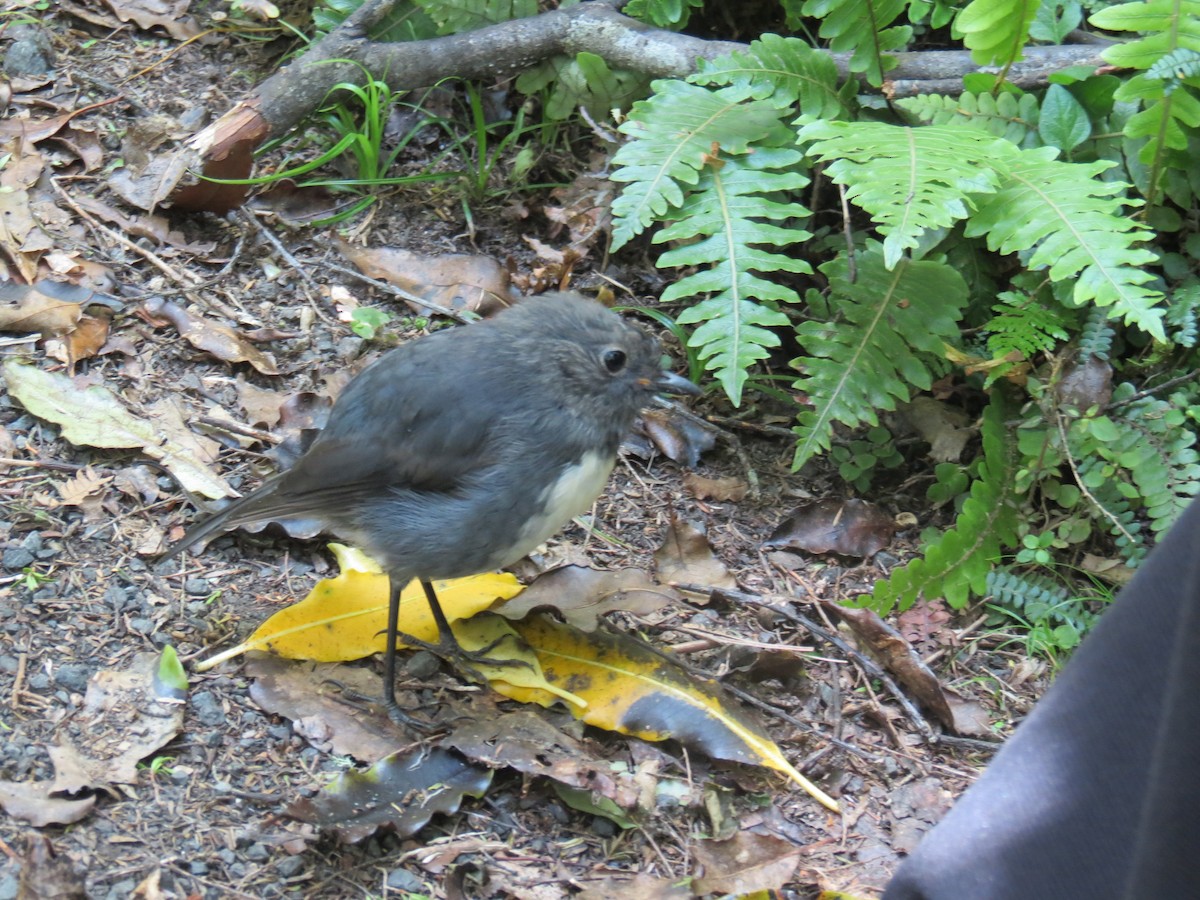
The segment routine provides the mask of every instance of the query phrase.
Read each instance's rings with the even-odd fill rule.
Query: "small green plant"
[[[903,463],[903,457],[896,448],[892,434],[881,425],[867,430],[863,438],[834,446],[830,449],[830,457],[838,466],[839,473],[845,481],[861,491],[867,491],[879,469],[895,468]]]
[[[169,776],[173,774],[173,769],[168,765],[176,759],[174,756],[157,756],[152,759],[150,763],[139,763],[138,768],[148,772],[152,779],[162,775]]]
[[[349,326],[352,332],[366,340],[374,339],[379,329],[393,319],[394,315],[386,310],[370,307],[358,307],[351,312]]]
[[[20,582],[28,591],[33,592],[39,589],[41,585],[51,581],[52,579],[51,575],[41,573],[32,567],[24,567],[22,571]]]

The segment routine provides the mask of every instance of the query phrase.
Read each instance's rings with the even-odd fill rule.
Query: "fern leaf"
[[[805,116],[828,119],[847,117],[854,105],[855,85],[853,78],[840,87],[836,66],[829,54],[816,50],[800,39],[767,34],[752,43],[747,51],[737,51],[713,60],[699,60],[699,69],[688,80],[695,84],[730,86],[732,95],[752,99],[770,100],[780,107],[798,105]]]
[[[1117,44],[1106,49],[1102,55],[1111,65],[1145,71],[1166,54],[1181,47],[1200,51],[1200,0],[1140,0],[1096,10],[1088,19],[1094,27],[1110,31],[1141,32],[1144,36],[1138,40]]]
[[[895,67],[897,61],[886,53],[906,47],[912,36],[912,28],[908,26],[890,26],[904,11],[908,4],[905,0],[807,0],[803,7],[804,14],[821,20],[818,36],[829,41],[829,49],[853,53],[849,63],[850,72],[864,72],[869,83],[877,87],[882,85],[884,73]]]
[[[649,79],[636,73],[611,69],[601,56],[581,51],[575,57],[557,56],[525,71],[517,79],[515,87],[524,94],[532,94],[549,87],[549,95],[545,102],[545,115],[556,122],[566,120],[581,106],[596,118],[607,117],[615,109],[624,109],[645,95]]]
[[[474,30],[488,25],[520,18],[527,18],[537,14],[537,0],[415,0],[415,4],[423,10],[438,26],[439,34],[446,35]]]
[[[993,137],[976,131],[945,126],[910,128],[870,122],[815,122],[799,130],[799,139],[814,141],[807,153],[822,160],[835,159],[825,170],[832,180],[847,187],[847,197],[871,214],[884,238],[884,259],[889,269],[895,266],[906,249],[917,247],[922,234],[928,230],[947,227],[968,216],[976,194],[994,193],[1000,184],[995,172],[979,160],[992,154],[989,148],[997,142]]]
[[[710,161],[714,145],[731,154],[744,153],[752,142],[760,141],[779,125],[780,112],[769,101],[742,101],[734,95],[706,89],[677,80],[659,80],[652,85],[655,92],[649,99],[635,103],[621,131],[633,139],[614,155],[613,181],[628,183],[613,204],[613,250],[618,249],[649,226],[651,222],[683,206],[684,189],[696,185],[702,168]]]
[[[811,215],[804,206],[781,199],[809,184],[801,170],[802,154],[792,149],[761,147],[749,154],[726,159],[708,168],[679,211],[679,221],[655,234],[654,242],[683,241],[683,245],[662,254],[658,266],[700,266],[704,268],[668,286],[661,299],[671,301],[707,293],[712,295],[684,311],[677,320],[681,324],[700,324],[688,340],[709,369],[714,371],[732,402],[738,406],[750,366],[781,342],[771,328],[789,324],[787,317],[770,303],[800,301],[794,290],[763,277],[775,272],[812,273],[809,264],[797,256],[772,252],[763,247],[783,247],[812,238],[808,231],[779,224]]]
[[[943,342],[957,340],[959,319],[967,301],[967,286],[957,271],[942,263],[901,261],[892,271],[886,267],[881,249],[876,245],[856,257],[856,280],[850,280],[848,262],[843,255],[821,267],[829,280],[832,306],[842,315],[843,321],[807,321],[797,327],[797,339],[806,355],[792,362],[803,374],[794,386],[808,395],[814,408],[801,412],[796,430],[799,438],[793,465],[797,470],[820,451],[829,449],[835,421],[851,427],[879,424],[876,410],[894,410],[897,403],[910,401],[913,389],[927,390],[933,381],[928,362],[941,356]]]
[[[985,329],[991,333],[987,341],[988,350],[994,358],[1002,358],[1013,352],[1019,353],[1024,359],[1031,359],[1038,354],[1050,351],[1070,337],[1063,315],[1056,308],[1040,303],[1037,298],[1016,292],[1003,292],[997,297],[1001,301],[992,308],[998,314],[986,324]]]
[[[1154,253],[1137,245],[1153,235],[1121,211],[1137,201],[1117,197],[1128,185],[1100,180],[1097,175],[1112,166],[1112,162],[1066,163],[1054,160],[1055,148],[998,153],[991,161],[1001,171],[1003,182],[1000,191],[981,197],[979,207],[966,226],[966,236],[986,235],[989,248],[1004,253],[1032,251],[1026,263],[1031,270],[1047,269],[1053,281],[1074,279],[1073,302],[1081,307],[1089,303],[1108,308],[1110,318],[1121,318],[1160,340],[1165,339],[1160,292],[1145,285],[1155,277],[1145,268],[1158,260]]]
[[[1037,129],[1040,116],[1036,96],[1027,93],[1015,94],[1006,91],[999,94],[965,92],[957,97],[947,95],[929,94],[897,100],[896,105],[916,116],[919,121],[935,125],[964,125],[982,130],[1022,147],[1040,146]]]
[[[923,556],[892,572],[889,578],[876,584],[868,603],[881,614],[886,614],[898,604],[905,610],[921,596],[928,598],[941,596],[954,608],[963,608],[972,594],[983,594],[987,588],[987,577],[1005,549],[1015,546],[1018,540],[1019,506],[1014,488],[1019,458],[1014,431],[1005,426],[1010,410],[998,392],[993,392],[992,401],[984,412],[982,424],[983,458],[977,478],[953,528],[928,547]]]
[[[1194,284],[1174,291],[1166,316],[1166,320],[1171,329],[1169,337],[1175,345],[1191,349],[1197,346],[1200,333],[1200,286]]]
[[[626,15],[664,29],[678,30],[686,26],[693,8],[703,8],[703,0],[630,0],[621,11]]]
[[[953,29],[956,36],[962,37],[964,44],[971,52],[973,61],[979,65],[998,65],[1006,67],[1022,58],[1022,51],[1028,39],[1030,29],[1040,5],[1040,0],[971,0],[955,19]]]

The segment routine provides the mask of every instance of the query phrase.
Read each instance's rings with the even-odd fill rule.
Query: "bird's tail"
[[[162,560],[169,559],[199,543],[210,539],[220,533],[251,522],[268,520],[272,518],[273,501],[278,482],[272,479],[250,494],[233,502],[216,514],[193,525],[181,539],[166,549],[158,558]]]

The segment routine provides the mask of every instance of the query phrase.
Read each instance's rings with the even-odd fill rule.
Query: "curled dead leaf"
[[[888,546],[894,535],[896,526],[893,519],[877,506],[866,501],[852,498],[843,501],[830,499],[804,504],[796,508],[776,529],[763,546],[769,549],[800,550],[814,554],[833,553],[845,556],[869,558]]]

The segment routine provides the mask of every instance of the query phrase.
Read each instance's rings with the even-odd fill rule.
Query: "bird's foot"
[[[381,697],[365,694],[336,679],[325,679],[325,683],[338,688],[340,701],[353,708],[364,712],[375,713],[380,705],[384,706],[391,721],[398,725],[407,727],[423,734],[428,734],[438,730],[438,726],[412,716],[405,712],[393,698]]]

